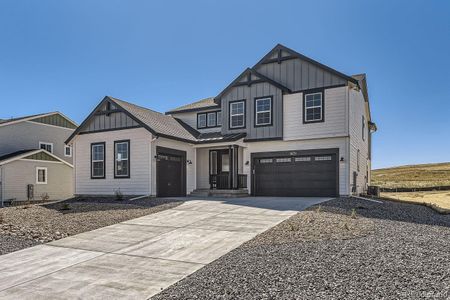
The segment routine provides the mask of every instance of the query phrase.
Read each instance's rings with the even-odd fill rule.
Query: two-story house
[[[76,130],[77,124],[61,113],[56,112],[42,114],[10,119],[0,120],[0,198],[1,202],[13,200],[17,201],[30,200],[54,200],[65,199],[73,196],[73,165],[72,148],[63,142]]]
[[[193,192],[209,194],[221,193],[225,190],[238,194],[249,194],[261,196],[328,196],[347,195],[364,192],[370,181],[371,135],[376,128],[371,119],[366,79],[365,75],[348,76],[281,45],[277,45],[253,67],[245,70],[216,96],[179,107],[164,114],[111,97],[105,97],[66,142],[73,147],[75,171],[75,194],[110,194],[119,189],[123,194],[137,195],[182,196]]]

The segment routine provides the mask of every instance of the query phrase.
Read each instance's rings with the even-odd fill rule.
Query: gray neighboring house
[[[73,196],[73,165],[72,148],[63,142],[78,128],[75,122],[59,112],[52,112],[34,115],[11,119],[0,119],[0,201],[21,201],[28,200],[30,195],[32,200],[42,200],[47,194],[49,200],[56,200],[69,198]],[[31,184],[32,193],[28,190]]]
[[[216,96],[191,103],[162,114],[153,110],[111,97],[105,97],[65,143],[74,147],[75,194],[84,195],[100,194],[111,195],[117,190],[130,195],[182,196],[189,194],[212,195],[300,196],[333,196],[365,193],[370,182],[372,133],[377,129],[371,118],[366,74],[348,76],[282,45],[278,44],[252,67],[246,69]]]

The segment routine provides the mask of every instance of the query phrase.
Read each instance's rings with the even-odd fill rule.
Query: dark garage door
[[[258,157],[253,159],[254,167],[254,174],[253,179],[255,195],[262,196],[336,196],[338,192],[337,167],[337,156],[335,152],[330,154],[320,154],[291,156],[291,155],[271,157]]]
[[[185,184],[186,180],[185,173],[185,153],[181,151],[166,148],[158,147],[157,152],[157,195],[161,197],[186,196],[186,191]]]

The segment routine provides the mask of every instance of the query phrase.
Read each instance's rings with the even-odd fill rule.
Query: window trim
[[[73,150],[72,147],[68,145],[64,145],[64,156],[67,157],[72,157],[73,153],[72,154]],[[70,149],[70,153],[68,156],[66,153],[66,149]]]
[[[302,120],[303,118],[303,124],[317,123],[324,122],[325,120],[325,90],[322,88],[318,89],[315,89],[307,90],[303,92],[303,106],[302,104],[303,111],[303,115]],[[306,110],[307,112],[306,105],[306,96],[316,94],[318,94],[319,92],[322,96],[321,109],[321,119],[319,120],[315,120],[307,121],[306,118]]]
[[[228,110],[229,108],[228,115],[228,124],[229,130],[244,129],[246,128],[246,99],[243,99],[239,100],[229,101]],[[231,126],[232,124],[231,120],[232,120],[231,108],[232,104],[236,103],[240,103],[238,102],[242,102],[244,106],[243,114],[243,125],[241,126],[234,126],[236,127]]]
[[[220,111],[221,114],[221,111],[219,110],[215,110],[213,111],[209,111],[198,113],[197,114],[197,129],[202,129],[213,128],[220,127],[222,126],[217,124],[218,116],[217,116]],[[209,126],[208,123],[208,114],[211,114],[214,113],[216,118],[215,123],[213,126]],[[206,126],[202,127],[199,127],[199,118],[201,115],[205,115],[206,117]]]
[[[114,161],[113,159],[114,167],[114,177],[115,179],[130,178],[131,168],[131,163],[130,165],[131,158],[130,153],[131,155],[131,144],[129,139],[127,140],[120,140],[114,141]],[[117,150],[116,145],[120,143],[127,143],[128,147],[128,174],[126,175],[117,175],[117,164],[116,166],[117,159],[116,161]]]
[[[362,117],[362,140],[365,141],[366,137],[366,122],[364,114]]]
[[[197,116],[197,129],[202,129],[207,128],[207,123],[208,125],[207,118],[207,114],[205,113],[198,113]],[[199,120],[202,115],[206,116],[205,117],[205,126],[200,126]]]
[[[357,171],[360,172],[360,149],[357,149]]]
[[[106,143],[104,142],[97,142],[95,143],[91,143],[90,146],[91,159],[90,160],[90,174],[91,179],[105,179],[106,177]],[[95,146],[96,145],[103,145],[104,154],[103,161],[103,176],[93,176],[93,146]]]
[[[49,142],[45,142],[39,141],[39,149],[42,149],[41,147],[41,145],[51,145],[51,151],[48,152],[52,153],[54,152],[54,144]],[[44,150],[48,151],[47,149],[43,149]]]
[[[256,97],[254,99],[254,127],[260,127],[273,126],[273,96],[271,95],[272,96]],[[261,100],[265,100],[268,99],[270,100],[270,111],[264,111],[258,112],[257,109],[257,102]],[[258,113],[267,113],[265,112],[270,112],[270,121],[269,123],[259,124],[257,123],[257,119]]]
[[[48,171],[47,167],[36,167],[36,184],[41,185],[48,184]],[[39,179],[39,172],[40,170],[44,170],[45,172],[45,180],[44,182],[40,182]]]

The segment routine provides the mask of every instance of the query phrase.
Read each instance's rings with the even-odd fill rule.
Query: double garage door
[[[253,193],[257,196],[300,196],[309,197],[338,196],[338,151],[337,150],[326,152],[320,150],[309,152],[300,151],[265,153],[258,153],[253,156]]]

